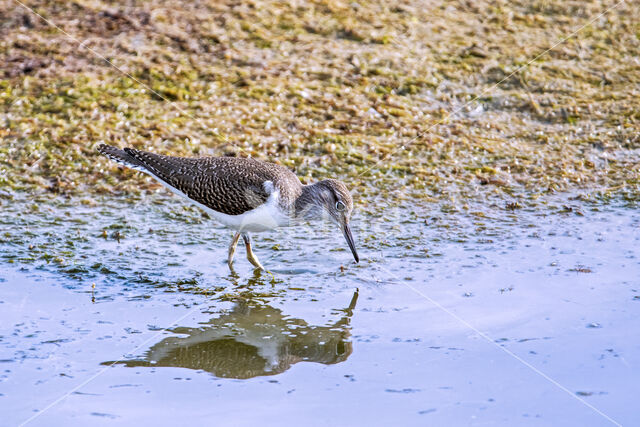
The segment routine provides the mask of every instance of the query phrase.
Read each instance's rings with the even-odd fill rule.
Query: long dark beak
[[[342,230],[346,240],[351,250],[354,257],[356,263],[360,262],[359,261],[359,257],[356,250],[352,234],[350,229],[348,223],[345,222],[342,226]]]

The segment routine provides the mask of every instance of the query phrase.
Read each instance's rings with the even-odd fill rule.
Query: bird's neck
[[[302,186],[302,190],[295,202],[295,216],[298,218],[314,218],[322,215],[323,203],[323,190],[316,182],[315,184],[305,185]]]

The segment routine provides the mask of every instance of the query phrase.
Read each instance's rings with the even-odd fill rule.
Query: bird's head
[[[357,253],[351,231],[349,226],[349,222],[353,209],[353,200],[345,184],[340,181],[332,179],[327,179],[314,184],[316,191],[316,202],[341,229],[350,248],[356,262],[359,262],[359,257]]]

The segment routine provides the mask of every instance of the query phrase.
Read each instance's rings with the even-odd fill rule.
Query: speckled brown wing
[[[264,186],[265,181],[275,181],[277,176],[269,165],[253,159],[225,157],[185,158],[160,155],[125,147],[124,152],[133,158],[149,172],[165,183],[183,193],[191,199],[213,210],[230,215],[238,215],[253,209],[267,201],[269,195]]]

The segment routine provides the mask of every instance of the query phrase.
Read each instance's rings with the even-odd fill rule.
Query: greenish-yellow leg
[[[237,245],[238,241],[240,237],[241,233],[240,234],[239,232],[235,234],[233,239],[229,248],[228,260],[228,264],[231,269],[232,269],[232,264]]]
[[[245,243],[247,258],[250,262],[253,265],[257,268],[262,269],[260,270],[266,271],[266,270],[261,264],[258,259],[253,252],[251,246],[251,241],[250,237],[248,233],[242,233],[242,236]]]

